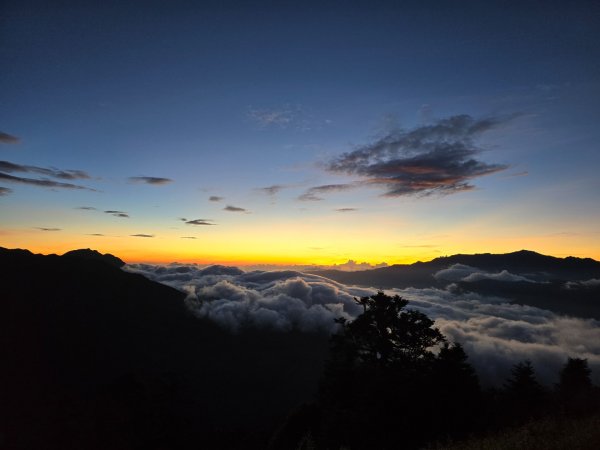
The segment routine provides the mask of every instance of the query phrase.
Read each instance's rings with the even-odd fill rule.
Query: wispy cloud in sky
[[[526,171],[520,171],[522,172],[513,173],[505,175],[506,178],[519,177],[528,176],[530,172]]]
[[[294,108],[287,106],[280,108],[273,108],[257,109],[251,108],[248,112],[248,117],[260,126],[262,127],[277,126],[284,128],[288,127],[297,119],[298,113],[298,108]]]
[[[173,180],[168,178],[158,177],[139,176],[137,177],[129,177],[129,181],[130,181],[134,183],[140,183],[154,185],[164,185],[173,182]]]
[[[185,239],[197,239],[196,237],[192,236],[183,236],[180,238]]]
[[[216,225],[212,220],[208,219],[195,219],[193,220],[189,220],[185,222],[186,224],[191,225],[207,226]]]
[[[209,199],[209,201],[214,202],[219,202],[225,199],[223,198],[225,197],[218,196],[210,196]]]
[[[45,179],[37,179],[21,177],[15,176],[0,172],[0,180],[8,182],[28,185],[41,187],[56,188],[66,189],[81,190],[86,190],[95,192],[97,190],[83,186],[70,183],[59,182],[51,180]]]
[[[150,238],[154,238],[155,236],[156,235],[146,234],[138,233],[140,234],[135,234],[129,235],[133,237]]]
[[[330,184],[328,185],[323,185],[317,186],[310,188],[304,193],[298,197],[298,200],[305,201],[321,201],[325,199],[320,195],[336,192],[344,191],[358,187],[354,184]]]
[[[104,213],[112,215],[116,217],[124,218],[128,218],[130,217],[127,213],[123,211],[113,210],[105,210]]]
[[[385,189],[384,196],[393,197],[409,195],[449,194],[474,188],[470,181],[474,178],[505,170],[509,166],[502,164],[489,164],[477,159],[482,150],[473,141],[483,133],[495,128],[509,120],[504,118],[475,119],[467,115],[457,115],[438,121],[431,125],[420,126],[409,131],[402,130],[394,131],[375,141],[350,152],[345,153],[327,163],[327,171],[363,177],[363,183],[381,186]]]
[[[79,170],[62,170],[54,168],[44,168],[35,166],[15,164],[8,161],[0,161],[0,171],[10,173],[16,172],[23,173],[34,173],[42,175],[66,180],[83,179],[89,179],[90,177],[85,171]]]
[[[267,195],[272,196],[276,195],[277,194],[284,189],[288,188],[290,186],[284,185],[272,185],[267,187],[257,188],[256,190]]]
[[[0,132],[0,143],[11,144],[15,144],[20,142],[20,140],[18,137],[8,134],[9,133]]]
[[[247,209],[230,205],[228,205],[222,209],[225,211],[232,212],[249,212]]]
[[[89,206],[79,206],[74,208],[75,209],[82,210],[86,210],[93,211],[97,210],[97,208]]]
[[[0,196],[8,195],[9,194],[13,192],[10,188],[2,187],[0,187]]]
[[[0,179],[10,183],[14,183],[40,187],[67,189],[97,191],[94,189],[71,183],[66,183],[62,181],[57,181],[46,178],[30,178],[11,175],[13,173],[27,173],[46,176],[63,180],[88,179],[91,177],[84,171],[80,170],[64,170],[53,168],[46,168],[28,165],[23,165],[14,163],[7,161],[0,161]]]
[[[54,231],[60,231],[63,229],[59,228],[55,228],[41,227],[37,227],[35,228],[41,231],[53,232]]]
[[[337,208],[335,211],[343,213],[346,212],[353,212],[359,210],[356,208]]]

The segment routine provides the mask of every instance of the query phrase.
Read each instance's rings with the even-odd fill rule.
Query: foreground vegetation
[[[552,389],[540,385],[530,361],[515,363],[510,377],[501,388],[483,390],[465,352],[459,343],[449,344],[430,319],[423,313],[405,308],[409,302],[397,296],[391,297],[380,292],[375,295],[357,300],[364,312],[353,321],[338,319],[342,330],[332,337],[330,356],[325,368],[317,401],[294,411],[271,441],[270,450],[296,449],[353,450],[418,449],[442,442],[458,442],[472,436],[493,436],[468,442],[464,448],[589,448],[588,443],[598,443],[599,432],[593,428],[598,425],[600,398],[598,389],[592,385],[587,360],[569,357],[561,371],[559,383]]]
[[[519,427],[509,429],[483,437],[469,439],[449,445],[427,447],[430,450],[512,450],[517,449],[540,450],[562,450],[566,449],[595,450],[600,448],[600,415],[596,414],[591,416],[575,418],[559,417],[550,417],[530,422]]]

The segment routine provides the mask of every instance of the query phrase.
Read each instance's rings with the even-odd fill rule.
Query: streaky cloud
[[[79,206],[74,208],[74,209],[83,210],[96,211],[97,209],[97,208],[89,206]]]
[[[173,182],[173,180],[168,178],[158,177],[140,176],[136,176],[138,177],[129,177],[129,181],[136,183],[141,183],[153,185],[164,185]]]
[[[186,224],[190,225],[194,225],[207,226],[216,225],[212,220],[208,219],[196,219],[192,220],[189,220],[185,222]]]
[[[9,144],[16,144],[20,143],[20,139],[17,137],[4,132],[0,132],[0,143]]]
[[[565,284],[565,288],[568,289],[576,289],[587,288],[600,287],[600,279],[594,278],[590,279],[581,281],[570,281]]]
[[[257,188],[256,190],[270,196],[273,196],[277,194],[281,191],[289,187],[290,186],[284,185],[272,185],[267,187]]]
[[[3,180],[7,182],[22,184],[40,187],[55,188],[65,189],[80,190],[85,190],[94,192],[98,192],[95,189],[79,185],[68,183],[61,182],[45,179],[35,179],[15,176],[0,172],[0,180]]]
[[[225,197],[218,196],[210,196],[209,199],[209,201],[214,202],[219,202],[225,199],[223,198]]]
[[[225,211],[232,212],[249,212],[247,209],[230,205],[228,205],[222,209]]]
[[[133,237],[150,238],[154,238],[155,236],[156,235],[146,234],[138,233],[140,234],[132,234],[129,236]]]
[[[335,211],[343,213],[346,212],[351,212],[358,211],[358,209],[357,208],[353,208],[349,207],[347,208],[339,208],[335,209]]]
[[[298,200],[303,201],[321,201],[325,199],[321,195],[330,193],[335,192],[339,192],[348,190],[356,188],[358,186],[355,184],[330,184],[326,185],[322,185],[309,188],[307,191],[298,197]]]
[[[104,213],[112,215],[116,217],[124,218],[128,218],[130,217],[128,213],[122,211],[114,210],[105,210]]]
[[[0,196],[3,196],[11,194],[13,191],[12,189],[4,187],[0,187]]]
[[[42,175],[66,180],[85,179],[92,178],[85,171],[79,170],[62,170],[54,168],[44,168],[35,166],[15,164],[8,161],[0,161],[0,171],[10,173],[16,172],[19,173],[34,173]]]
[[[485,132],[496,128],[512,119],[512,117],[475,119],[468,115],[456,115],[438,121],[431,125],[420,126],[408,131],[396,130],[371,143],[332,159],[326,166],[327,170],[333,173],[360,176],[364,184],[384,187],[384,196],[393,197],[412,195],[426,196],[433,194],[450,194],[473,189],[472,179],[505,170],[510,166],[503,164],[490,164],[476,159],[483,149],[475,144],[475,139]]]
[[[248,117],[260,126],[264,128],[272,126],[278,126],[282,128],[286,128],[295,122],[298,116],[298,108],[294,109],[290,107],[283,107],[285,108],[273,109],[250,109],[248,112]]]
[[[36,229],[43,231],[51,232],[56,231],[60,231],[63,229],[59,228],[55,228],[41,227],[36,227]]]
[[[361,271],[379,268],[388,267],[388,263],[384,262],[377,264],[372,264],[365,262],[358,262],[354,260],[348,260],[346,263],[329,265],[330,266],[318,266],[319,269],[330,269],[344,271],[346,272]]]
[[[196,237],[192,236],[183,236],[180,238],[185,239],[197,239]]]

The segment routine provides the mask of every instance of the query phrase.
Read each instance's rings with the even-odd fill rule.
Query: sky
[[[159,1],[49,2],[3,0],[0,9],[0,237],[0,246],[26,248],[39,253],[61,253],[78,247],[116,254],[127,262],[185,262],[238,264],[280,264],[409,263],[457,253],[502,253],[525,249],[556,256],[600,257],[600,126],[600,3],[593,1],[491,2],[226,2]]]

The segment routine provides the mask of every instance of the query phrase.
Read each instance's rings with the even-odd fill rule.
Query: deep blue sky
[[[4,244],[58,251],[71,245],[100,246],[135,257],[176,258],[177,252],[165,252],[167,247],[185,250],[186,257],[256,260],[294,259],[321,261],[411,259],[459,250],[461,238],[467,251],[509,250],[527,246],[547,253],[600,256],[598,183],[600,96],[600,6],[598,2],[332,2],[130,2],[40,2],[4,0],[0,10],[1,103],[0,131],[20,139],[20,143],[0,143],[1,159],[21,166],[82,170],[90,175],[76,183],[102,192],[57,187],[50,189],[4,178],[0,185],[11,190],[0,198]],[[366,147],[399,129],[412,130],[458,115],[498,119],[499,125],[473,137],[479,150],[475,160],[504,169],[470,172],[460,180],[475,188],[451,194],[422,190],[389,197],[389,182],[374,184],[373,174],[330,171],[326,165],[343,153]],[[349,191],[329,190],[320,202],[297,200],[314,186],[360,183]],[[260,241],[255,249],[220,251],[231,240],[241,249],[245,236]],[[209,218],[219,225],[199,229],[176,218]],[[174,181],[156,186],[128,179],[142,176],[163,177]],[[130,218],[117,218],[103,210],[125,211]],[[282,185],[272,196],[257,188]],[[131,239],[131,234],[153,234],[155,239]],[[30,171],[12,172],[12,176],[35,178]],[[375,231],[364,225],[375,218],[380,225]],[[181,248],[181,236],[196,237]],[[382,243],[392,241],[395,247],[381,251]],[[95,207],[99,212],[73,209],[80,206]],[[227,205],[249,212],[223,210]],[[113,236],[103,242],[95,233]],[[39,228],[60,228],[52,234]],[[209,202],[211,194],[224,200]],[[301,238],[302,243],[282,247]]]

